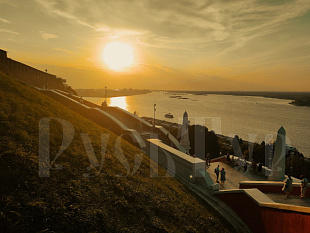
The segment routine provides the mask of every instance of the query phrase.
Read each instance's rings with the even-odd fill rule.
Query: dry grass
[[[114,149],[116,136],[99,126],[91,122],[31,88],[24,85],[0,73],[0,181],[1,185],[0,192],[1,196],[0,205],[0,232],[230,232],[232,228],[226,223],[219,219],[218,215],[196,197],[190,194],[189,190],[173,178],[150,177],[150,160],[144,155],[140,168],[133,176],[119,177],[120,174],[126,174],[126,170],[116,157]],[[70,122],[75,129],[74,140],[56,162],[62,166],[61,170],[52,169],[49,178],[40,178],[38,174],[39,128],[39,120],[45,117],[59,118]],[[94,168],[89,169],[90,163],[79,133],[85,133],[89,135],[98,160],[101,161],[100,148],[100,133],[110,133],[105,159],[101,172]],[[62,142],[62,126],[56,121],[52,121],[50,141],[51,145],[51,157],[54,158]],[[142,152],[123,140],[122,149],[132,169],[134,163],[134,155]],[[159,175],[165,175],[165,171],[160,168]],[[84,177],[85,173],[89,173],[89,177]]]

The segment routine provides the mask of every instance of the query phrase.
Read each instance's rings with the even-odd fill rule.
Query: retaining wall
[[[286,233],[293,233],[297,232],[301,233],[305,233],[309,232],[310,226],[310,208],[276,203],[269,198],[257,189],[248,189],[244,190],[233,190],[216,192],[217,197],[228,205],[248,226],[254,233],[273,233],[277,232]]]
[[[199,158],[195,158],[182,152],[167,145],[163,143],[157,139],[148,139],[151,145],[150,148],[150,155],[151,159],[159,163],[168,170],[170,174],[175,175],[191,183],[196,183],[201,185],[210,190],[219,190],[219,183],[214,183],[209,174],[205,170],[205,162]],[[164,153],[158,153],[159,148]]]
[[[241,183],[240,181],[239,188],[242,189],[249,189],[256,188],[262,192],[265,193],[271,193],[284,194],[284,192],[282,190],[284,183],[283,182],[265,181],[242,181]],[[301,190],[300,183],[293,183],[293,186],[292,195],[299,195],[301,194]],[[310,197],[310,188],[308,188],[306,192],[306,197]]]
[[[100,109],[96,108],[91,108],[80,102],[52,90],[41,90],[44,94],[50,97],[83,116],[99,125],[100,125],[114,133],[119,136],[123,134],[122,138],[137,146],[141,148],[145,148],[145,143],[139,134],[134,130],[130,129],[117,119],[105,112]]]

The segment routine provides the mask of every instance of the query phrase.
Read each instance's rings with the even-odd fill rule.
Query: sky
[[[65,79],[74,88],[129,88],[167,90],[232,91],[310,91],[310,0],[304,0],[10,0],[0,0],[0,49],[8,51],[8,57],[56,75]],[[132,48],[134,55],[133,64],[119,71],[112,70],[103,60],[103,52],[106,45],[115,41],[127,44]]]

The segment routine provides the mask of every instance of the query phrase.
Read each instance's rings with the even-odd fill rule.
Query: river
[[[182,118],[184,111],[187,111],[189,118],[191,124],[198,124],[205,125],[210,130],[214,130],[215,133],[233,137],[235,134],[247,141],[260,143],[263,141],[275,140],[278,129],[282,126],[285,128],[287,137],[287,144],[296,148],[306,157],[310,157],[310,107],[303,107],[290,105],[290,100],[250,96],[239,96],[208,94],[209,95],[198,95],[183,93],[179,93],[175,95],[165,92],[154,92],[146,94],[122,97],[114,97],[107,100],[108,104],[112,106],[117,106],[124,109],[141,117],[143,116],[154,117],[154,104],[156,104],[155,118],[182,124]],[[101,105],[105,98],[88,97],[83,98]],[[174,114],[174,118],[168,119],[163,116],[167,113]]]

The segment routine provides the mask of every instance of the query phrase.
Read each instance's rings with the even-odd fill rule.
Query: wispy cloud
[[[0,4],[8,5],[13,7],[17,7],[16,3],[12,2],[14,1],[0,0]]]
[[[59,48],[54,48],[53,50],[62,52],[70,54],[75,54],[75,52],[65,49]]]
[[[239,3],[230,6],[230,10],[226,9],[230,12],[227,28],[229,28],[230,33],[235,43],[229,48],[223,51],[218,55],[222,55],[240,48],[253,39],[267,35],[279,30],[291,20],[297,17],[305,15],[310,10],[310,2],[307,0],[296,0],[282,3],[280,2],[276,4],[271,4],[266,1],[264,5],[262,1],[239,1]]]
[[[0,32],[8,33],[13,34],[19,34],[19,33],[11,30],[0,28]]]
[[[123,36],[139,38],[142,43],[146,46],[153,46],[159,48],[199,49],[201,45],[213,42],[222,42],[233,41],[231,47],[221,52],[222,55],[240,48],[250,41],[258,37],[266,35],[276,30],[293,18],[304,15],[310,8],[309,0],[303,0],[281,1],[270,3],[270,1],[252,0],[241,0],[227,1],[222,0],[212,1],[198,0],[194,1],[190,0],[148,0],[116,1],[112,0],[98,1],[78,0],[80,1],[67,0],[62,2],[46,0],[37,0],[35,1],[45,8],[49,14],[64,18],[75,23],[91,28],[97,32],[101,32],[107,37],[117,38]],[[126,31],[138,33],[121,33]]]
[[[7,23],[7,24],[12,23],[10,21],[3,18],[0,18],[0,22]]]
[[[66,2],[68,7],[65,10],[61,9],[60,8],[60,7],[56,1],[44,0],[34,0],[38,3],[45,8],[45,10],[49,13],[47,14],[58,16],[75,22],[84,26],[90,27],[91,28],[95,30],[97,30],[96,28],[89,24],[85,21],[83,21],[81,17],[79,17],[71,12],[72,10],[73,12],[75,8],[73,6],[79,5],[78,1],[74,1],[68,0]],[[87,4],[86,2],[82,1],[81,2],[82,7],[86,7],[87,9]]]
[[[58,38],[58,36],[53,34],[42,31],[38,32],[40,33],[41,37],[45,40],[51,39]]]

